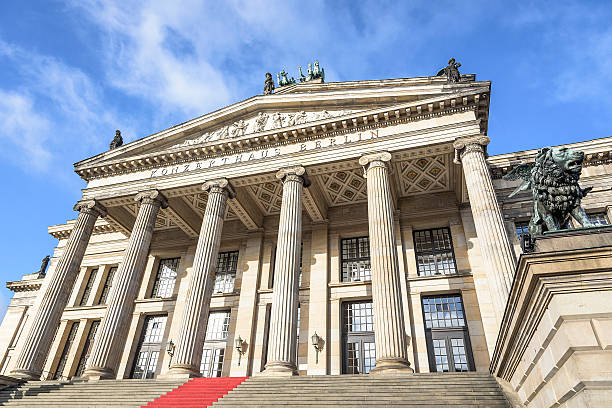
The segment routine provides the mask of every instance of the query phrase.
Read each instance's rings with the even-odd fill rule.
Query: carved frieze
[[[321,110],[323,111],[312,112],[300,111],[287,113],[281,112],[275,112],[271,114],[264,112],[259,112],[257,116],[244,120],[239,120],[235,122],[230,126],[223,126],[212,131],[208,131],[203,133],[197,137],[172,146],[173,148],[189,146],[217,140],[238,138],[246,135],[251,134],[294,126],[325,119],[347,115],[354,112],[347,110],[335,111]]]

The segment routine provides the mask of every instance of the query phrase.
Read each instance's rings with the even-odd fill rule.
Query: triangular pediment
[[[108,151],[75,164],[75,169],[80,175],[87,169],[110,167],[118,170],[127,163],[131,165],[151,165],[156,156],[190,156],[189,149],[198,148],[209,151],[222,153],[229,144],[231,150],[236,146],[247,147],[255,144],[279,142],[284,139],[310,136],[341,127],[354,126],[362,122],[385,120],[402,110],[404,115],[412,109],[414,114],[421,114],[436,105],[436,109],[448,109],[467,95],[489,93],[490,82],[468,82],[449,85],[442,79],[434,77],[376,81],[363,81],[307,85],[294,85],[295,89],[290,92],[279,91],[276,95],[256,96],[168,129],[127,144],[117,149]]]

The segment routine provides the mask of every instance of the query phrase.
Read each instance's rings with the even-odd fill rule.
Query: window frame
[[[417,266],[417,276],[422,277],[451,276],[459,274],[458,273],[452,235],[450,227],[437,227],[425,229],[413,230],[413,239],[415,259]],[[433,232],[437,230],[444,230],[448,232],[450,247],[443,250],[434,249],[435,245],[434,236]],[[438,263],[435,261],[437,256],[449,253],[451,254],[453,271],[445,274],[444,269],[440,270],[438,268]],[[422,232],[430,232],[430,238],[431,250],[427,251],[418,251],[417,234]],[[422,271],[419,262],[419,256],[431,255],[435,258],[433,263],[435,270],[434,274],[429,271],[429,275],[425,273],[428,271]]]
[[[181,257],[173,257],[169,258],[161,258],[157,264],[157,270],[153,284],[151,289],[150,298],[155,299],[162,299],[171,298],[174,294],[174,290],[176,287],[176,283],[178,276],[179,266],[180,268]],[[162,276],[162,268],[165,261],[175,261],[175,267],[173,280],[166,276]],[[155,292],[160,292],[162,288],[167,291],[167,287],[171,287],[169,295],[166,293],[161,294]],[[171,285],[167,282],[173,281]]]
[[[235,292],[235,283],[237,275],[240,252],[239,250],[229,251],[219,252],[217,258],[217,263],[215,267],[215,278],[213,288],[213,294],[231,294]],[[224,256],[228,257],[224,264],[226,268],[220,273],[219,269],[223,255]],[[231,277],[231,289],[228,289],[228,277]],[[235,265],[233,271],[230,269],[231,265]],[[223,281],[219,280],[222,275]],[[218,289],[221,285],[222,287],[220,291]],[[235,263],[233,258],[235,255]]]
[[[364,236],[350,237],[340,239],[339,249],[340,255],[340,281],[344,283],[361,282],[371,282],[371,271],[372,267],[371,263],[370,242],[369,234]],[[347,263],[359,263],[361,266],[361,262],[367,262],[369,266],[369,271],[363,275],[367,279],[361,279],[361,274],[359,274],[359,279],[349,279],[345,279],[344,266]],[[356,240],[356,257],[353,258],[345,257],[343,245],[346,241]],[[365,239],[367,240],[368,256],[361,256],[360,241]]]

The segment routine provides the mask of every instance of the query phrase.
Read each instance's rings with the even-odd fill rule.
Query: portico
[[[219,374],[234,376],[404,372],[436,370],[430,312],[424,312],[425,299],[460,307],[449,322],[464,337],[465,369],[480,370],[487,368],[515,259],[486,163],[486,133],[490,84],[465,75],[465,82],[448,86],[443,78],[428,77],[386,81],[295,85],[273,95],[257,96],[76,164],[76,172],[89,183],[82,200],[97,203],[99,218],[57,227],[60,244],[50,270],[43,300],[64,286],[61,265],[73,265],[74,294],[55,313],[35,304],[37,316],[25,330],[27,339],[39,337],[43,327],[61,327],[57,335],[47,334],[51,358],[26,359],[41,353],[39,344],[27,340],[11,373],[29,378],[55,375],[64,348],[73,349],[74,362],[62,367],[62,376],[74,377],[79,368],[86,379],[123,378],[140,375],[179,377]],[[70,322],[85,319],[88,327],[98,320],[86,357],[79,364],[88,330],[75,330],[82,337],[69,344]],[[101,289],[116,266],[105,301],[100,302]],[[309,343],[315,331],[321,339],[320,355]],[[239,353],[234,345],[238,336],[245,342]],[[69,250],[76,241],[84,247],[78,251]],[[80,304],[90,281],[89,298]]]

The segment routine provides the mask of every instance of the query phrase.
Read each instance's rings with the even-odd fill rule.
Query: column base
[[[376,360],[375,364],[375,368],[370,371],[370,374],[375,375],[383,375],[406,374],[411,374],[415,371],[410,367],[410,363],[408,360],[399,358],[393,359],[388,358],[386,359]]]
[[[273,376],[282,377],[295,376],[299,375],[297,368],[294,364],[285,362],[276,361],[267,363],[264,370],[261,374],[264,376]]]
[[[81,378],[86,379],[90,381],[94,381],[106,379],[115,379],[116,375],[112,369],[100,367],[88,367],[84,372]]]
[[[160,376],[157,378],[176,379],[187,379],[201,377],[201,375],[198,369],[192,365],[186,364],[176,364],[171,366],[168,372]]]
[[[40,380],[41,374],[34,371],[29,370],[25,369],[14,369],[14,370],[10,372],[10,377],[16,378],[16,379],[25,381],[36,380]]]

